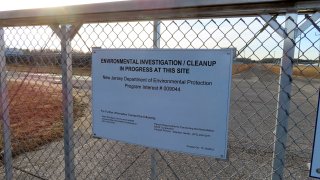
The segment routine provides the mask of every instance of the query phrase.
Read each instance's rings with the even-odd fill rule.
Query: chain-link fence
[[[319,13],[263,15],[246,17],[129,22],[95,23],[72,25],[60,25],[11,27],[5,27],[0,31],[1,87],[1,102],[3,138],[1,144],[2,156],[1,175],[18,179],[88,179],[261,179],[282,177],[286,179],[308,179],[309,169],[308,164],[311,158],[313,138],[320,80],[320,27]],[[105,139],[97,139],[92,137],[91,94],[91,51],[92,47],[113,48],[122,48],[217,49],[234,47],[238,50],[233,65],[233,70],[228,144],[228,160],[222,160],[148,148]]]

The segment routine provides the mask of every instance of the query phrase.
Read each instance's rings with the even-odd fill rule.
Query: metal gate
[[[296,2],[246,3],[239,1],[240,5],[226,3],[193,7],[187,0],[188,7],[175,8],[168,5],[170,0],[167,5],[158,9],[148,9],[148,3],[142,5],[142,10],[128,11],[123,10],[136,2],[103,4],[104,7],[111,7],[115,9],[104,13],[98,5],[71,7],[66,10],[74,10],[75,14],[58,14],[33,17],[32,11],[0,12],[0,77],[2,134],[2,161],[0,173],[3,178],[10,179],[242,179],[308,179],[309,169],[308,164],[311,158],[313,138],[320,81],[320,11],[320,3],[314,1]],[[138,146],[110,140],[92,138],[91,122],[91,51],[92,47],[113,48],[133,48],[206,49],[237,48],[237,55],[233,64],[233,70],[229,130],[228,160],[200,157]],[[95,9],[96,13],[77,14],[86,7]]]

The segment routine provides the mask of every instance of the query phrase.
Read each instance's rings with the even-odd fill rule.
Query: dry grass
[[[62,96],[61,87],[57,86],[53,87],[29,83],[10,82],[8,86],[9,96],[9,106],[12,148],[13,154],[15,155],[34,150],[38,147],[47,143],[58,139],[63,136],[62,106]],[[75,116],[79,116],[82,111],[81,108],[77,107],[77,100],[75,100]],[[0,146],[1,151],[3,148],[2,139],[0,138],[1,143]]]
[[[306,66],[298,65],[293,67],[293,74],[294,76],[298,76],[312,78],[320,78],[320,69],[319,67],[311,66]],[[280,69],[281,69],[279,65],[267,64],[266,64],[262,66],[266,67],[265,68],[276,74],[280,74]]]
[[[242,72],[247,71],[253,67],[255,65],[253,64],[233,64],[232,73],[233,74],[237,74]]]

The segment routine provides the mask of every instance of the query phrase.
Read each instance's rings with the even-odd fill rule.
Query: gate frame
[[[64,136],[65,170],[65,179],[75,179],[73,131],[73,108],[72,85],[72,70],[71,41],[82,25],[84,23],[131,21],[154,20],[153,48],[159,48],[160,44],[160,20],[175,19],[227,17],[233,17],[257,15],[261,14],[260,17],[284,39],[283,56],[281,63],[281,72],[279,82],[278,110],[276,123],[273,165],[272,168],[272,180],[282,179],[284,166],[285,150],[287,135],[287,126],[289,115],[290,95],[291,93],[293,60],[295,44],[295,39],[308,28],[313,25],[312,21],[317,21],[320,17],[320,1],[298,1],[290,2],[283,0],[236,0],[238,1],[209,0],[201,3],[190,0],[182,1],[160,0],[155,2],[150,0],[137,0],[132,1],[92,4],[62,7],[0,12],[0,27],[39,25],[49,25],[61,41],[63,99],[64,111]],[[10,135],[10,126],[7,89],[4,50],[5,52],[4,32],[3,28],[0,28],[0,69],[2,70],[0,76],[1,101],[3,105],[1,110],[3,122],[3,126],[5,166],[6,179],[12,179],[12,159]],[[309,13],[314,13],[312,17],[300,26],[296,28],[297,16],[299,12]],[[287,14],[286,27],[282,28],[270,14],[274,13],[279,14]],[[157,179],[155,156],[156,150],[152,150],[151,157],[151,179]],[[75,24],[68,27],[66,24]],[[320,32],[320,27],[315,28]],[[267,27],[263,27],[260,33]]]

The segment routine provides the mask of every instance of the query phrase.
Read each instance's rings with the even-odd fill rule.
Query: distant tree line
[[[311,64],[319,62],[316,60],[308,60],[295,58],[294,60],[293,58],[293,63],[298,64]],[[260,63],[269,63],[276,64],[280,64],[281,60],[281,58],[265,58],[261,60]]]
[[[240,63],[247,64],[248,64],[256,62],[254,61],[249,58],[236,58],[235,61]]]
[[[22,65],[43,66],[57,66],[61,65],[61,53],[59,52],[31,52],[29,53],[25,53],[22,55],[6,55],[6,58],[7,64],[12,65]],[[72,53],[72,65],[75,67],[87,67],[91,66],[91,53],[80,53],[74,52],[76,53]]]
[[[22,50],[24,54],[6,54],[7,64],[12,65],[22,65],[45,66],[57,66],[61,65],[61,52],[58,50],[45,49],[43,50]],[[91,67],[91,53],[86,53],[79,51],[73,51],[72,56],[72,65],[75,67]],[[236,58],[234,62],[237,63],[247,64],[256,63],[263,63],[280,64],[282,58],[265,58],[259,61],[253,60],[249,58]],[[300,64],[311,64],[316,63],[319,61],[312,60],[298,59],[294,59],[293,62]]]

